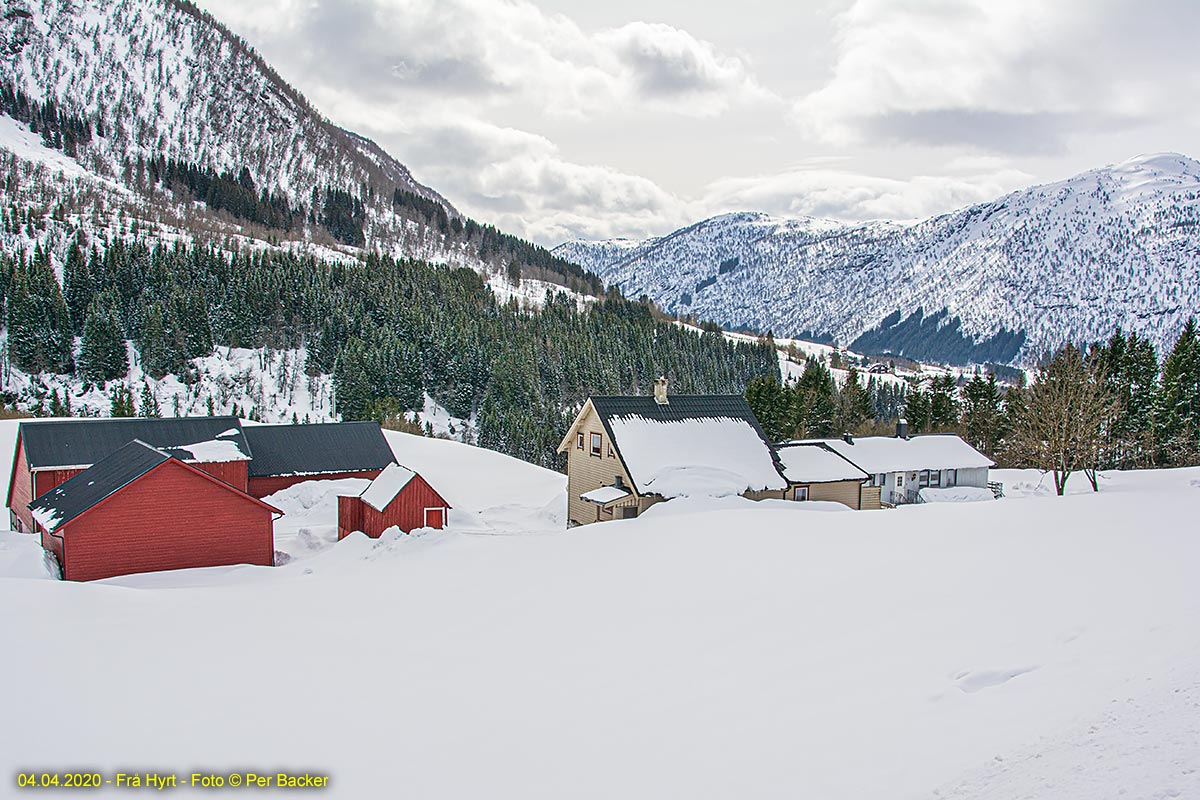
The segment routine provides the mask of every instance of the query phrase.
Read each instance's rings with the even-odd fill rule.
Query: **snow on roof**
[[[581,494],[579,498],[585,501],[604,505],[626,497],[630,496],[630,492],[625,489],[612,486],[604,486],[597,489]]]
[[[165,446],[161,448],[186,461],[192,461],[208,463],[214,463],[250,460],[250,456],[243,452],[237,441],[219,438],[190,444]],[[236,435],[237,431],[227,432],[218,436],[229,436]]]
[[[995,464],[956,435],[950,434],[916,436],[906,439],[895,437],[865,437],[854,439],[853,445],[840,439],[824,441],[826,445],[868,473],[885,473],[934,469],[952,469],[990,467]]]
[[[363,501],[378,511],[383,512],[415,475],[416,473],[393,462],[387,466],[371,483],[360,496]]]
[[[636,415],[610,417],[607,423],[634,484],[641,492],[661,495],[668,498],[682,496],[721,496],[739,494],[747,490],[782,489],[788,485],[777,469],[771,449],[747,419],[724,417],[655,420]]]
[[[785,445],[776,449],[783,468],[784,475],[791,483],[817,483],[852,480],[864,480],[868,477],[867,473],[860,469],[840,455],[820,445]]]

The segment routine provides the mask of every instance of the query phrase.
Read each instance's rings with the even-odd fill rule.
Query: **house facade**
[[[880,509],[880,493],[877,488],[869,486],[870,476],[824,443],[790,443],[777,446],[776,451],[789,485],[786,497],[796,501],[828,501],[840,503],[854,510]]]
[[[44,548],[55,554],[65,580],[85,581],[143,572],[239,564],[272,565],[274,560],[273,520],[281,511],[198,468],[137,439],[29,503],[34,526]]]
[[[995,463],[955,434],[928,434],[919,436],[868,437],[828,440],[824,444],[868,474],[867,487],[879,490],[881,504],[896,505],[920,502],[922,489],[945,489],[957,487],[973,487],[986,490],[989,485],[989,470]]]
[[[567,455],[568,487],[568,525],[636,517],[655,504],[675,497],[743,495],[751,499],[783,498],[789,487],[766,437],[743,396],[667,396],[666,381],[657,381],[654,396],[600,396],[588,398],[557,449]]]

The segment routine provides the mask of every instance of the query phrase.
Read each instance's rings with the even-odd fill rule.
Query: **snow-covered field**
[[[388,434],[400,461],[422,473],[454,506],[448,531],[323,544],[318,531],[285,567],[194,570],[81,585],[37,579],[41,556],[29,538],[0,535],[0,632],[5,725],[0,726],[0,781],[23,769],[310,771],[331,776],[330,796],[442,798],[958,798],[1080,800],[1200,797],[1200,539],[1193,513],[1200,496],[1200,469],[1109,475],[1096,495],[1077,475],[1066,498],[1040,496],[1035,474],[999,472],[1011,496],[994,502],[932,504],[878,512],[822,513],[818,503],[676,500],[635,519],[563,531],[563,476],[451,442]],[[318,528],[316,491],[292,499]]]

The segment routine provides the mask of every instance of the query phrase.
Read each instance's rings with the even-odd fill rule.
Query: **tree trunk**
[[[1098,472],[1096,468],[1085,469],[1084,472],[1092,487],[1094,492],[1098,492]]]

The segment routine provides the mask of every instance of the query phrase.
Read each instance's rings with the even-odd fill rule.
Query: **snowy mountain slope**
[[[1020,362],[1068,340],[1087,341],[1106,336],[1117,326],[1148,335],[1160,349],[1172,343],[1186,317],[1200,312],[1200,162],[1174,153],[1139,157],[908,226],[881,221],[854,225],[807,219],[794,220],[747,213],[722,215],[645,243],[567,242],[554,251],[620,285],[627,296],[649,295],[667,310],[782,335],[822,334],[876,353],[888,349],[918,358],[937,359],[939,353],[920,350],[920,341],[958,318],[968,343],[944,330],[935,348],[945,360]],[[855,342],[886,320],[887,329]],[[925,329],[918,329],[916,311],[923,309]]]
[[[35,102],[53,101],[60,111],[87,119],[103,130],[79,149],[79,162],[101,174],[120,175],[141,157],[179,159],[225,171],[248,167],[258,185],[286,192],[293,203],[307,201],[315,186],[326,184],[356,190],[367,183],[390,195],[397,186],[449,205],[438,194],[416,182],[408,169],[366,139],[338,128],[314,110],[300,94],[285,83],[246,43],[190,3],[173,0],[6,0],[0,31],[8,73],[15,86]]]
[[[854,798],[1191,798],[1200,793],[1200,751],[1194,746],[1200,685],[1200,589],[1193,577],[1200,544],[1189,528],[1200,470],[1113,475],[1100,494],[913,507],[889,512],[817,513],[791,502],[668,503],[642,518],[562,532],[535,518],[512,521],[507,537],[451,528],[445,532],[372,541],[356,536],[279,569],[240,567],[152,574],[83,585],[42,580],[35,539],[0,534],[0,600],[0,641],[23,657],[3,660],[0,681],[9,686],[54,685],[54,692],[10,692],[0,739],[0,767],[40,769],[50,740],[57,758],[108,772],[124,767],[131,751],[159,770],[226,769],[307,771],[331,775],[330,798],[376,797],[402,775],[406,793],[423,798]],[[469,498],[480,486],[471,452],[414,439],[431,452],[405,454],[424,473],[446,458],[434,485]],[[516,498],[536,504],[536,476]],[[246,670],[270,676],[268,688],[243,679]],[[164,629],[151,649],[130,645]],[[364,678],[347,680],[346,665],[359,665]],[[177,796],[202,797],[212,791],[180,788]],[[1155,508],[1157,524],[1146,526],[1146,507]]]

